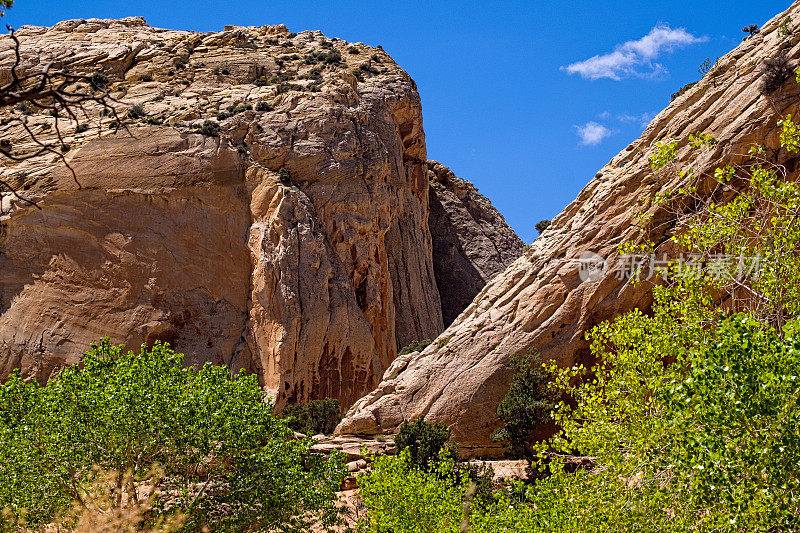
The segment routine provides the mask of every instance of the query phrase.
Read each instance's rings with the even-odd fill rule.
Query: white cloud
[[[642,77],[658,77],[669,73],[663,65],[653,61],[664,53],[669,53],[679,48],[698,43],[707,41],[707,37],[697,37],[688,32],[685,28],[672,28],[666,24],[658,24],[648,34],[637,40],[626,42],[616,46],[613,52],[601,55],[596,55],[588,59],[570,64],[561,68],[570,74],[578,74],[584,78],[593,80],[607,78],[618,81],[624,78],[633,76]]]
[[[581,140],[581,144],[587,146],[596,146],[606,138],[612,134],[611,130],[605,126],[591,120],[582,126],[574,126],[577,130],[578,135]]]
[[[634,122],[639,124],[643,128],[649,125],[649,124],[655,116],[653,113],[647,113],[647,112],[640,115],[633,115],[629,113],[624,113],[618,114],[616,118],[621,122],[629,123]]]

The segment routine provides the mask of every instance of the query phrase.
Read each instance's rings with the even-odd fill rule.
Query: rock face
[[[455,440],[475,456],[500,452],[488,437],[497,424],[496,409],[511,380],[510,355],[531,348],[562,365],[591,361],[585,333],[598,323],[633,308],[646,308],[651,304],[650,285],[635,286],[619,278],[620,262],[617,245],[637,237],[633,216],[638,210],[653,215],[648,237],[658,245],[656,253],[674,254],[668,238],[675,227],[674,220],[651,201],[656,193],[677,188],[681,179],[652,171],[647,161],[653,145],[662,140],[679,140],[678,164],[699,156],[687,149],[687,135],[704,131],[719,140],[712,152],[701,155],[695,166],[704,179],[699,191],[709,191],[715,167],[744,162],[751,145],[763,143],[778,161],[795,170],[795,161],[779,148],[777,119],[800,110],[800,86],[791,79],[769,97],[760,93],[760,69],[764,60],[784,49],[796,67],[800,54],[799,33],[784,38],[777,28],[787,17],[800,18],[800,3],[795,3],[788,11],[767,22],[757,34],[720,59],[715,69],[658,115],[641,136],[606,165],[521,258],[496,277],[481,292],[452,325],[424,351],[397,358],[378,387],[352,407],[336,432],[359,434],[391,433],[403,419],[425,416],[427,420],[450,425]],[[606,258],[607,269],[597,280],[582,282],[578,257],[586,250]]]
[[[0,378],[15,368],[42,380],[79,359],[90,343],[105,336],[134,348],[142,343],[169,342],[193,364],[214,363],[256,372],[279,404],[335,396],[347,407],[376,385],[402,345],[436,336],[444,329],[437,280],[448,302],[457,289],[444,281],[441,265],[454,259],[479,276],[471,281],[469,300],[515,251],[513,233],[485,200],[465,181],[437,177],[447,169],[427,162],[419,96],[413,81],[385,52],[310,32],[291,34],[284,26],[232,27],[215,34],[155,29],[140,19],[63,21],[51,28],[25,26],[16,32],[22,43],[22,71],[34,72],[48,62],[85,74],[107,74],[124,128],[97,107],[88,107],[90,129],[83,132],[76,122],[36,110],[0,110],[0,133],[18,156],[34,148],[19,122],[22,117],[41,140],[52,140],[57,127],[69,146],[63,160],[51,153],[19,163],[3,160],[2,178],[39,206],[35,209],[3,190],[0,205]],[[435,275],[433,243],[428,223],[431,198],[435,203],[434,228],[444,228],[447,258],[437,254]],[[8,78],[13,56],[10,39],[0,39],[0,78]]]
[[[42,209],[33,208],[3,194],[0,231],[0,375],[20,366],[24,373],[44,380],[65,364],[75,362],[91,342],[106,335],[133,348],[144,342],[168,341],[192,363],[210,362],[256,371],[280,403],[332,396],[349,405],[374,386],[396,355],[398,343],[438,335],[444,327],[434,274],[428,218],[427,159],[419,96],[414,83],[383,51],[326,37],[318,32],[289,33],[284,26],[232,27],[215,34],[153,29],[141,19],[64,21],[51,28],[20,27],[24,70],[34,70],[51,61],[83,73],[105,72],[123,115],[132,104],[140,106],[126,117],[126,129],[114,130],[112,117],[100,118],[100,109],[88,109],[95,127],[83,132],[63,116],[58,122],[71,148],[65,155],[76,177],[53,155],[5,166],[1,175]],[[3,121],[2,134],[21,154],[30,146],[18,122]],[[55,118],[34,109],[26,123],[41,136],[53,135]],[[0,40],[0,65],[6,70],[12,61],[11,41]],[[206,119],[220,124],[220,135],[199,133]],[[290,181],[278,179],[281,169],[289,170]],[[18,111],[6,109],[3,117],[21,116]]]
[[[427,164],[430,185],[429,194],[430,213],[429,224],[433,240],[433,256],[436,281],[440,295],[444,325],[450,325],[470,303],[491,278],[503,270],[522,254],[524,243],[506,223],[503,217],[486,197],[482,196],[470,182],[457,178],[453,172],[438,162],[429,160]]]

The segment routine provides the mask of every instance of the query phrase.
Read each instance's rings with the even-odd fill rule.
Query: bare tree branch
[[[100,116],[113,117],[112,125],[113,129],[126,128],[117,112],[118,100],[111,96],[108,90],[110,83],[109,77],[101,72],[86,74],[67,71],[49,63],[32,72],[26,72],[24,68],[20,41],[12,27],[7,26],[13,45],[14,60],[8,72],[11,81],[0,87],[0,109],[15,106],[20,115],[5,118],[2,124],[17,123],[34,146],[32,150],[16,152],[8,139],[0,140],[0,156],[16,163],[51,153],[65,165],[79,189],[81,185],[75,172],[65,157],[71,146],[65,141],[63,123],[68,120],[86,128],[93,121],[87,107],[100,108]],[[36,111],[47,112],[54,118],[53,129],[54,137],[46,139],[44,135],[33,131],[28,122],[28,116]],[[18,199],[29,205],[40,208],[34,201],[24,198],[7,180],[0,180],[0,188],[7,189]],[[98,136],[101,121],[97,120]]]

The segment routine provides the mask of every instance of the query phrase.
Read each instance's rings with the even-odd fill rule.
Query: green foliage
[[[434,461],[432,469],[428,471],[418,468],[409,448],[400,452],[399,457],[381,456],[374,458],[372,471],[359,477],[359,486],[365,507],[369,510],[369,519],[360,524],[359,531],[374,533],[431,533],[458,532],[463,521],[462,498],[467,489],[469,482],[465,479],[459,483],[454,483],[451,474],[455,467],[454,458],[443,452],[439,461]]]
[[[282,94],[291,91],[302,91],[305,89],[302,85],[291,83],[281,83],[276,86],[276,94]]]
[[[781,22],[778,32],[778,34],[780,37],[785,39],[790,37],[794,33],[795,29],[793,23],[794,25],[791,15]]]
[[[305,63],[310,64],[314,64],[321,63],[327,65],[338,65],[342,63],[342,58],[341,53],[337,50],[331,50],[329,51],[313,51],[305,57]]]
[[[449,449],[445,445],[451,434],[449,428],[437,423],[429,424],[421,417],[410,423],[405,421],[400,425],[399,430],[395,438],[395,442],[398,452],[407,450],[409,459],[413,465],[427,471],[436,461],[442,451]]]
[[[220,125],[218,122],[210,120],[205,120],[200,127],[199,131],[202,135],[214,137],[219,136],[220,130]]]
[[[342,418],[338,399],[327,398],[322,400],[314,400],[305,404],[286,405],[281,412],[281,416],[292,429],[306,435],[331,434]]]
[[[430,339],[426,339],[418,341],[413,341],[409,344],[400,350],[399,355],[405,355],[417,351],[423,351],[427,346],[431,344],[432,340]]]
[[[359,70],[363,73],[367,73],[375,75],[380,73],[380,70],[373,66],[370,61],[370,63],[363,63],[359,65]]]
[[[509,390],[497,408],[497,413],[504,426],[492,434],[492,439],[499,442],[507,441],[510,445],[511,453],[517,457],[523,457],[530,462],[535,458],[530,446],[534,432],[542,426],[551,422],[551,413],[556,405],[549,390],[545,386],[549,375],[543,370],[540,357],[532,352],[523,352],[515,355],[512,359],[514,374]]]
[[[540,221],[536,223],[535,228],[539,234],[543,233],[551,224],[551,221],[547,219]]]
[[[330,524],[336,517],[333,501],[344,475],[343,460],[338,455],[328,461],[310,451],[311,440],[294,441],[286,424],[275,417],[254,376],[231,375],[228,368],[206,364],[201,370],[183,367],[183,356],[160,344],[135,354],[105,340],[86,353],[81,365],[70,366],[44,386],[23,381],[16,372],[0,388],[0,508],[26,519],[31,526],[45,523],[80,499],[96,468],[119,473],[112,489],[118,503],[134,497],[138,484],[149,480],[152,469],[161,470],[153,508],[154,517],[177,512],[186,514],[185,529],[194,531],[206,526],[219,531],[249,531],[256,522],[260,528],[305,531],[316,517]]]
[[[456,462],[444,449],[429,472],[415,466],[407,450],[395,457],[381,456],[374,459],[372,471],[359,476],[359,485],[364,505],[368,511],[367,518],[360,521],[359,531],[367,533],[437,533],[445,532],[504,533],[512,532],[529,533],[545,531],[573,531],[577,530],[558,527],[570,523],[570,517],[556,517],[551,510],[551,491],[545,491],[545,498],[533,499],[534,493],[518,483],[510,490],[502,488],[492,491],[490,482],[492,475],[490,470],[480,473],[480,480],[470,474],[474,467]]]
[[[664,283],[653,290],[654,305],[647,315],[637,309],[596,327],[590,335],[592,353],[599,362],[592,367],[553,368],[552,391],[572,399],[559,404],[552,417],[562,431],[538,447],[541,459],[550,461],[551,478],[535,484],[528,499],[546,498],[548,507],[560,517],[574,517],[578,526],[561,524],[560,529],[591,531],[624,530],[665,531],[792,531],[800,518],[800,344],[800,289],[800,221],[800,189],[794,180],[786,180],[785,169],[767,164],[761,147],[753,147],[749,166],[718,168],[714,175],[723,192],[736,183],[737,194],[724,204],[710,203],[694,217],[684,218],[682,232],[672,238],[685,252],[711,260],[716,254],[737,259],[700,271],[676,260],[661,273]],[[590,472],[565,473],[563,456],[577,453],[594,457],[597,466]],[[674,146],[661,144],[651,162],[654,169],[675,168]],[[696,134],[689,143],[693,149],[712,147],[714,139]],[[788,116],[782,124],[784,140],[796,139],[796,129]],[[678,171],[683,178],[692,176],[691,171]]]
[[[278,176],[281,183],[286,185],[291,183],[291,173],[287,168],[283,167],[279,170]]]
[[[656,144],[655,153],[648,158],[648,161],[652,170],[659,170],[676,160],[677,142],[661,142],[661,141]]]
[[[445,336],[441,336],[434,341],[437,347],[437,349],[440,349],[446,346],[452,338],[452,335],[447,335]]]

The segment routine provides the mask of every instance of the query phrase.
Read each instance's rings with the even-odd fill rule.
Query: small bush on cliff
[[[398,355],[405,355],[417,351],[423,351],[427,346],[431,344],[432,340],[430,339],[425,339],[418,341],[414,341],[402,348]]]
[[[545,219],[540,221],[536,223],[535,228],[539,234],[543,233],[551,224],[550,220]]]
[[[761,71],[761,92],[767,95],[771,94],[776,91],[786,82],[794,76],[794,70],[791,66],[788,57],[782,52],[764,61]]]
[[[177,513],[185,515],[185,530],[249,531],[254,523],[267,530],[305,531],[316,517],[330,524],[335,518],[334,500],[344,475],[343,460],[336,454],[329,461],[310,451],[311,439],[296,441],[286,423],[274,417],[255,376],[230,375],[229,368],[207,364],[200,370],[184,367],[183,356],[160,344],[135,354],[105,340],[85,354],[82,364],[67,368],[44,386],[23,381],[17,372],[0,386],[0,506],[9,516],[23,516],[31,528],[48,522],[73,504],[82,506],[86,489],[94,481],[96,469],[118,473],[109,493],[116,507],[136,499],[141,490],[152,487],[152,470],[160,470],[151,518]]]
[[[287,425],[296,431],[308,435],[331,434],[342,418],[339,401],[331,398],[320,400],[314,400],[305,404],[286,405],[281,412],[281,417],[285,419]]]
[[[398,452],[408,449],[409,459],[412,464],[427,471],[436,460],[442,450],[446,448],[451,450],[446,444],[452,434],[448,428],[438,423],[430,424],[421,417],[410,423],[405,421],[400,425],[398,433],[395,438],[395,442]]]
[[[552,421],[551,413],[556,406],[553,396],[545,386],[549,376],[543,369],[540,358],[537,354],[521,352],[512,358],[512,366],[514,370],[514,376],[508,392],[498,406],[497,413],[504,426],[492,434],[492,439],[499,442],[509,442],[513,456],[523,457],[530,462],[535,458],[531,448],[533,434],[538,429]]]
[[[199,133],[206,136],[213,136],[211,137],[219,136],[220,130],[220,125],[218,122],[210,120],[205,120],[202,124],[199,129]]]
[[[748,34],[745,38],[754,36],[760,32],[759,26],[756,24],[751,24],[744,27],[743,27],[741,31]]]

